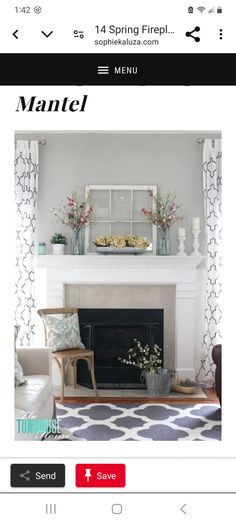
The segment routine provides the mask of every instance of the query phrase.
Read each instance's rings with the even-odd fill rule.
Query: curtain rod
[[[197,141],[197,143],[202,144],[204,144],[206,139],[202,138],[198,138]],[[214,148],[215,144],[215,139],[212,138],[211,141],[212,139],[212,145]]]
[[[47,142],[46,139],[42,139],[40,140],[35,140],[37,141],[39,145],[44,145],[42,146],[46,145]],[[16,138],[15,143],[18,141]]]

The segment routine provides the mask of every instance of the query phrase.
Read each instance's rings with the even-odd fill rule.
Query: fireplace
[[[105,256],[95,254],[86,256],[64,255],[65,256],[48,255],[35,257],[35,303],[36,309],[58,307],[101,308],[109,310],[115,307],[121,309],[133,308],[138,309],[161,309],[165,310],[164,319],[163,335],[165,346],[164,366],[177,370],[179,379],[189,378],[194,380],[200,365],[201,345],[204,334],[204,317],[206,270],[206,260],[204,256],[156,256],[147,254],[142,256],[124,255],[117,255]],[[44,344],[44,334],[41,319],[36,314],[34,346]],[[60,373],[57,365],[53,361],[52,372],[54,385],[60,385]],[[68,384],[72,384],[73,377],[68,374],[67,378]]]
[[[140,379],[141,371],[135,367],[126,365],[120,362],[117,358],[124,356],[129,348],[133,345],[133,339],[135,338],[145,344],[152,345],[156,343],[162,350],[162,364],[164,360],[163,335],[163,309],[97,309],[79,309],[79,316],[81,337],[86,347],[94,350],[96,380],[99,389],[114,388],[142,389],[144,386]],[[79,361],[77,368],[77,383],[92,388],[90,376],[85,362]]]

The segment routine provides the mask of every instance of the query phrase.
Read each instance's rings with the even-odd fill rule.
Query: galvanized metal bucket
[[[145,372],[145,378],[147,387],[147,391],[149,396],[157,397],[160,396],[160,397],[169,395],[171,390],[173,371],[166,368],[162,368],[156,372],[158,373],[151,373]]]

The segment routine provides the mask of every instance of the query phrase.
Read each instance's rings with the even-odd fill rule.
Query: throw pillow
[[[26,382],[26,379],[24,379],[23,370],[19,362],[18,361],[17,355],[15,352],[15,387],[16,387],[20,386]]]
[[[62,319],[58,319],[50,315],[44,315],[44,321],[47,334],[47,341],[48,345],[52,350],[53,352],[62,350],[80,348],[85,350],[85,347],[81,340],[78,313],[73,314]]]

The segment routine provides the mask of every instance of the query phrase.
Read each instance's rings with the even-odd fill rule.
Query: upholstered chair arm
[[[47,347],[20,347],[17,349],[18,359],[23,369],[25,375],[51,375],[51,350]]]
[[[222,349],[222,345],[220,344],[216,345],[215,345],[212,351],[212,356],[213,362],[214,362],[216,366],[221,365],[221,359]]]

